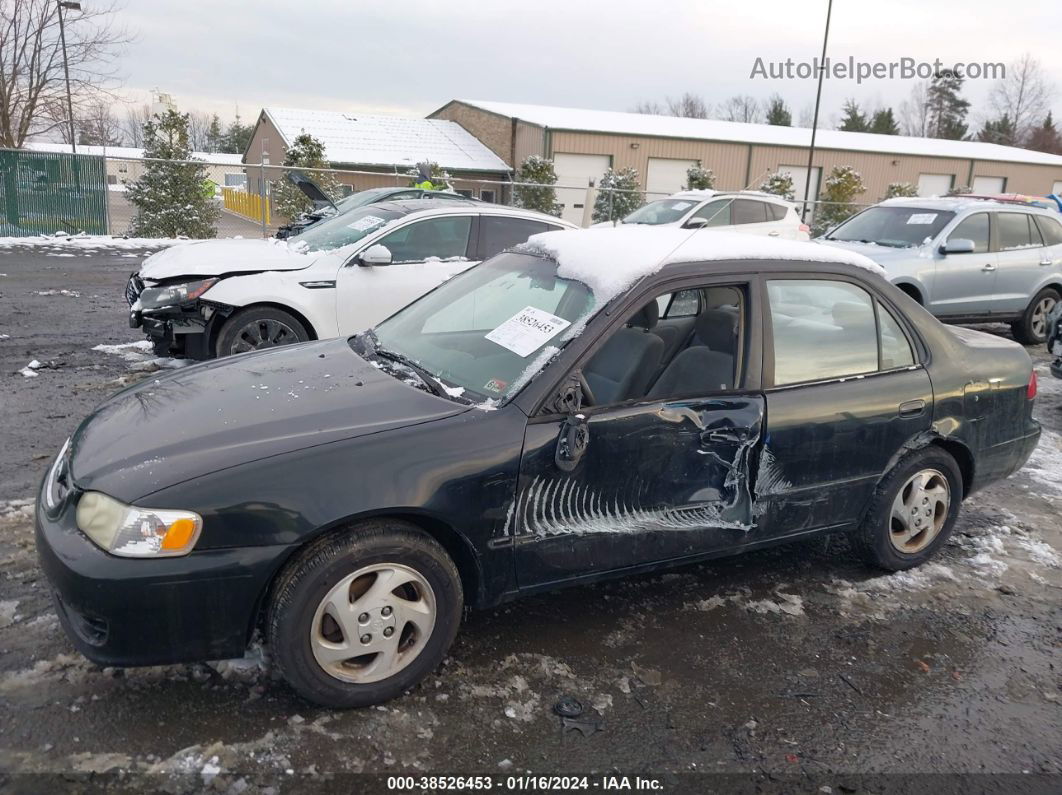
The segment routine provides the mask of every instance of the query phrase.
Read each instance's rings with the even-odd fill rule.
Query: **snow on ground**
[[[40,296],[54,296],[58,295],[76,298],[80,298],[81,294],[79,291],[63,289],[49,289],[45,290],[41,290],[33,291],[33,294]]]
[[[32,520],[34,516],[34,501],[31,499],[18,499],[10,500],[0,501],[0,521],[9,522]]]
[[[1038,444],[1022,472],[1051,495],[1062,496],[1062,436],[1044,428]]]
[[[137,372],[151,372],[162,369],[178,369],[194,363],[190,360],[165,357],[157,357],[153,355],[153,345],[148,339],[134,342],[119,344],[101,344],[94,346],[92,350],[120,357],[127,362],[130,370]]]
[[[61,231],[50,235],[42,235],[30,237],[0,237],[0,249],[34,247],[50,247],[91,252],[95,250],[109,248],[130,249],[160,248],[189,242],[189,238],[139,238],[117,237],[109,235],[69,234]],[[62,256],[73,256],[70,252]]]

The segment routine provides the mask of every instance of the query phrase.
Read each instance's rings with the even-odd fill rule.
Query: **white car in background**
[[[635,224],[657,226],[673,226],[690,229],[705,228],[762,235],[786,239],[806,241],[810,240],[810,227],[801,221],[794,204],[778,196],[757,191],[690,190],[677,193],[669,197],[650,202],[624,217],[619,223],[624,225]],[[595,226],[610,225],[606,222]]]
[[[131,326],[142,328],[158,354],[206,359],[310,340],[353,334],[378,323],[461,271],[541,232],[575,228],[572,224],[542,213],[477,202],[420,200],[375,203],[319,222],[287,240],[244,239],[199,241],[166,249],[146,258],[139,272],[132,274],[126,288]]]

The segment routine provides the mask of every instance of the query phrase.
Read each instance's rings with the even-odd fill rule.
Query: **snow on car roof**
[[[659,228],[622,226],[538,233],[516,250],[548,256],[559,264],[557,275],[582,282],[591,288],[598,305],[603,305],[644,277],[655,273],[670,263],[761,259],[834,263],[862,268],[879,275],[885,275],[884,268],[865,256],[848,250],[807,242],[780,240],[740,233],[708,230],[688,230],[671,227]]]
[[[481,142],[456,123],[448,120],[416,118],[314,110],[268,107],[263,110],[289,147],[302,132],[310,133],[323,144],[327,158],[334,163],[415,167],[417,163],[427,160],[435,162],[445,169],[471,171],[510,171],[509,166]]]
[[[633,113],[460,99],[456,101],[498,114],[554,129],[749,143],[806,148],[810,143],[811,129],[803,128]],[[825,149],[958,158],[1062,166],[1062,156],[989,143],[875,134],[818,129],[816,141],[819,149]]]
[[[955,196],[935,197],[897,197],[885,200],[874,206],[901,206],[922,207],[940,210],[958,211],[971,208],[1016,210],[1029,211],[1040,211],[1051,216],[1058,213],[1036,205],[1010,201],[998,201],[994,199],[965,196],[960,194]]]

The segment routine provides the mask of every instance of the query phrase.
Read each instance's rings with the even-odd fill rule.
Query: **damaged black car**
[[[1031,415],[1037,380],[1024,348],[993,336],[943,325],[881,276],[879,267],[858,254],[809,244],[686,230],[623,228],[546,233],[452,279],[367,332],[199,364],[134,386],[103,402],[63,447],[40,487],[36,520],[37,544],[63,626],[78,649],[99,664],[128,666],[241,656],[256,629],[263,632],[280,673],[302,697],[333,707],[365,706],[399,696],[438,666],[456,633],[465,606],[484,607],[546,589],[689,563],[827,533],[848,532],[870,565],[893,572],[920,565],[946,544],[964,497],[1023,466],[1041,432]]]

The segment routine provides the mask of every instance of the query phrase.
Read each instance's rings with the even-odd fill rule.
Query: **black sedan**
[[[823,533],[850,532],[872,565],[892,572],[922,564],[946,543],[964,497],[1023,466],[1041,432],[1031,415],[1037,381],[1022,347],[978,332],[946,327],[876,273],[870,260],[835,248],[701,231],[624,228],[547,233],[454,278],[374,328],[350,338],[307,343],[201,364],[129,388],[100,405],[65,445],[42,483],[37,510],[37,543],[62,624],[79,650],[102,665],[143,665],[239,656],[260,627],[286,680],[304,697],[334,707],[372,704],[397,696],[436,667],[456,634],[464,605],[487,606],[541,590],[732,554]]]

